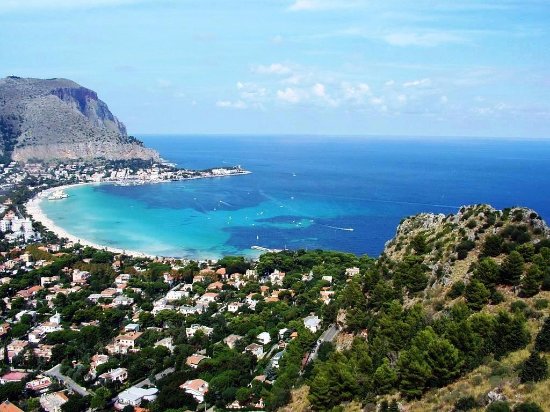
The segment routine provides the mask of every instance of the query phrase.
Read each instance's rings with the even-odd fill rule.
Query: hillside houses
[[[107,345],[105,349],[108,353],[112,355],[117,354],[126,354],[130,352],[134,352],[140,350],[136,342],[142,334],[141,332],[130,332],[124,334],[118,335],[111,344]]]

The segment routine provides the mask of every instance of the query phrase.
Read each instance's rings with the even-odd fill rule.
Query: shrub
[[[548,376],[548,365],[546,360],[543,355],[542,358],[537,351],[533,351],[527,359],[521,364],[519,376],[522,383],[533,381],[533,382],[537,382],[546,379]]]
[[[462,397],[455,402],[455,410],[458,411],[468,411],[473,409],[477,407],[478,406],[476,401],[474,397],[472,396],[464,396],[466,397]]]
[[[546,352],[550,351],[550,317],[547,317],[543,325],[536,338],[535,345],[535,349],[538,351]]]
[[[469,251],[475,248],[475,244],[476,243],[470,240],[462,240],[455,248],[456,253],[457,251],[457,256],[459,260],[462,260],[466,258]]]
[[[465,287],[465,286],[464,282],[459,280],[453,284],[450,290],[446,295],[452,299],[454,299],[460,296],[464,293]]]
[[[507,401],[496,401],[492,403],[486,408],[486,412],[511,412],[511,409]]]
[[[501,249],[503,241],[503,237],[496,235],[492,235],[486,237],[482,250],[482,254],[486,256],[490,256],[494,257],[499,255],[501,253]]]
[[[528,306],[524,301],[520,300],[515,300],[517,301],[512,302],[510,306],[511,312],[516,313],[523,313]]]
[[[543,412],[543,409],[537,404],[533,402],[525,402],[516,405],[513,410],[515,412]]]

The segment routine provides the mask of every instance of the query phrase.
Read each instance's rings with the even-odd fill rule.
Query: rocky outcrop
[[[127,134],[125,126],[110,112],[106,104],[100,100],[95,92],[67,79],[40,79],[10,77],[0,80],[0,154],[18,161],[78,159],[89,160],[103,158],[109,160],[146,159],[159,160],[157,151],[144,147],[141,142]]]

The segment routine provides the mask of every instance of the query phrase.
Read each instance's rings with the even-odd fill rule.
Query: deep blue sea
[[[254,173],[249,175],[127,187],[111,185],[87,186],[70,189],[70,198],[59,202],[43,202],[43,208],[48,217],[72,234],[100,244],[159,255],[205,258],[229,254],[258,255],[250,248],[254,245],[275,249],[324,248],[377,256],[394,233],[402,218],[420,212],[455,213],[462,204],[488,203],[498,208],[521,205],[535,209],[545,218],[550,217],[550,191],[547,184],[550,167],[550,141],[530,140],[455,138],[400,138],[378,137],[361,138],[290,136],[138,136],[149,146],[158,150],[164,158],[186,168],[202,169],[217,166],[240,165]]]

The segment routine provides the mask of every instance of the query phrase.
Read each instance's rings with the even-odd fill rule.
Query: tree
[[[516,251],[512,251],[504,260],[501,266],[500,271],[500,279],[502,283],[506,284],[515,285],[519,284],[524,268],[524,261],[522,256]]]
[[[535,350],[543,352],[550,352],[550,317],[547,316],[541,329],[537,335],[535,343]]]
[[[520,315],[516,315],[512,317],[508,312],[499,312],[496,319],[498,324],[495,327],[495,333],[493,343],[495,357],[499,358],[512,351],[518,350],[526,346],[530,340],[530,334],[526,327],[524,318]]]
[[[479,311],[489,301],[490,293],[482,282],[472,279],[465,289],[465,295],[467,302],[469,308],[475,311]]]
[[[514,407],[513,411],[516,412],[543,412],[543,409],[537,404],[533,402],[524,402],[519,404],[518,404]]]
[[[464,362],[457,348],[446,339],[437,336],[430,327],[419,333],[421,340],[425,339],[425,343],[419,344],[416,337],[413,344],[416,344],[425,351],[427,362],[432,371],[432,376],[429,383],[433,386],[443,386],[449,383],[453,378],[457,376]]]
[[[521,383],[523,383],[531,381],[536,382],[546,379],[548,376],[548,364],[544,356],[540,356],[537,351],[533,351],[527,359],[522,363],[519,374]]]
[[[521,295],[524,297],[531,297],[537,294],[539,290],[541,283],[541,273],[537,266],[533,265],[529,269],[526,274],[523,278],[521,282]]]
[[[428,246],[426,242],[426,234],[424,233],[420,233],[413,237],[411,241],[411,245],[413,249],[417,255],[423,255],[429,252],[429,250]]]
[[[375,389],[378,394],[385,394],[390,392],[394,388],[398,380],[397,371],[391,367],[388,359],[384,358],[383,362],[376,370],[374,374],[373,379],[375,383]]]
[[[105,409],[111,397],[111,393],[110,390],[104,387],[99,387],[95,392],[92,398],[90,406],[95,409]]]
[[[405,286],[411,292],[420,292],[427,286],[428,278],[426,274],[427,266],[423,263],[423,259],[418,256],[406,256],[398,265],[395,272],[394,281],[396,285],[400,287]]]
[[[329,359],[330,355],[334,352],[334,344],[331,342],[323,341],[319,346],[319,347],[317,355],[319,360],[323,362]]]
[[[474,276],[477,280],[481,281],[484,285],[490,288],[494,287],[498,280],[499,272],[499,267],[497,263],[493,259],[489,258],[484,258],[479,261],[474,270]]]
[[[408,350],[402,351],[398,361],[400,383],[399,386],[403,393],[412,398],[421,396],[427,385],[428,380],[433,376],[431,368],[427,361],[425,359],[422,351],[415,346],[413,346]]]
[[[399,406],[396,399],[393,399],[389,406],[388,411],[389,412],[399,412]]]
[[[357,394],[360,388],[352,367],[343,354],[339,353],[334,353],[332,357],[325,363],[320,365],[315,376],[310,385],[310,390],[309,399],[314,409],[319,410],[327,410],[343,402],[351,401]]]
[[[503,241],[502,237],[498,235],[491,235],[486,237],[485,241],[482,248],[482,254],[485,256],[489,256],[496,257],[501,253],[501,249]]]

